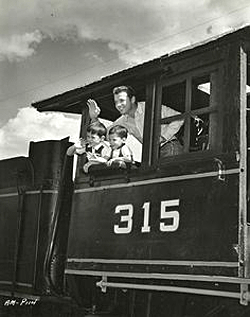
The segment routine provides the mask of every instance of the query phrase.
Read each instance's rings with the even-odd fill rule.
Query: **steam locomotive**
[[[114,74],[93,83],[32,104],[39,111],[56,111],[81,114],[82,118],[80,136],[85,138],[89,117],[86,101],[93,97],[100,105],[102,119],[113,121],[120,115],[113,105],[112,87],[129,84],[136,90],[138,102],[145,102],[143,145],[135,167],[123,169],[92,168],[87,174],[82,171],[84,156],[77,157],[76,176],[72,178],[73,158],[66,155],[66,150],[71,144],[68,138],[58,141],[31,142],[28,157],[17,157],[0,161],[0,290],[2,315],[21,314],[28,316],[42,316],[49,312],[53,316],[80,316],[155,317],[168,316],[185,317],[226,316],[240,317],[249,316],[250,252],[249,170],[250,122],[249,114],[250,72],[250,27],[244,27],[205,42],[161,57]],[[185,122],[178,136],[185,152],[162,159],[159,149],[161,125],[183,118]],[[169,105],[180,113],[170,118],[161,118],[161,112],[163,105]],[[197,117],[203,126],[196,125]]]

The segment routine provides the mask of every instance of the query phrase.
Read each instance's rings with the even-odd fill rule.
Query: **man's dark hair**
[[[129,86],[117,86],[119,87],[115,87],[113,90],[113,95],[116,95],[120,93],[121,92],[126,92],[128,96],[131,99],[134,95],[135,97],[135,92],[133,88]]]
[[[106,138],[107,131],[106,127],[101,122],[97,121],[95,122],[90,124],[87,128],[87,132],[90,132],[92,134],[96,134],[100,137],[105,136]]]
[[[123,126],[119,125],[116,125],[114,126],[110,129],[108,133],[109,135],[113,134],[117,134],[120,138],[127,138],[128,134],[128,130]]]

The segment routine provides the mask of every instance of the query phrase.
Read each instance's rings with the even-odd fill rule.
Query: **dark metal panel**
[[[30,160],[26,157],[16,157],[11,159],[1,160],[0,163],[0,189],[13,188],[17,188],[17,186],[25,188],[32,186],[34,182],[34,168]]]
[[[28,195],[25,193],[23,193],[23,203],[20,210],[18,211],[18,215],[20,215],[19,237],[17,253],[16,270],[15,283],[23,283],[33,285],[33,279],[35,263],[35,259],[36,245],[34,242],[36,238],[36,234],[38,227],[38,223],[37,219],[38,215],[38,201],[37,196],[33,195]]]
[[[63,284],[63,274],[67,243],[67,239],[72,192],[72,158],[68,157],[64,165],[65,152],[70,144],[67,139],[59,141],[48,141],[32,143],[30,150],[30,157],[25,159],[14,159],[1,162],[0,167],[5,167],[5,172],[11,172],[12,168],[18,171],[17,175],[9,173],[9,180],[2,176],[2,187],[0,193],[0,250],[1,254],[0,267],[0,290],[18,291],[24,293],[44,293],[51,290],[45,281],[44,272],[45,255],[49,246],[53,245],[53,253],[50,259],[49,274],[54,274],[56,284],[60,279],[60,288]],[[59,220],[55,225],[52,221],[57,215]],[[51,237],[53,231],[55,239]],[[19,174],[20,169],[24,174]]]
[[[68,258],[135,259],[189,261],[230,261],[237,262],[237,253],[233,247],[237,245],[238,199],[237,191],[238,185],[238,175],[228,177],[226,184],[213,178],[177,181],[168,183],[152,184],[107,190],[90,191],[85,193],[77,193],[74,197],[74,208],[72,215]],[[161,201],[172,199],[180,199],[179,210],[180,221],[178,229],[173,232],[164,232],[160,231],[161,213]],[[134,206],[133,223],[131,232],[124,234],[114,234],[114,226],[119,224],[119,214],[114,213],[117,205],[130,205]],[[150,203],[150,214],[149,218],[150,232],[140,232],[144,222],[143,213],[143,206],[146,202]],[[121,226],[126,225],[124,222]]]
[[[12,279],[14,268],[14,260],[16,248],[15,248],[17,236],[18,212],[17,214],[18,202],[18,196],[16,191],[16,195],[12,196],[0,197],[0,230],[1,234],[0,245],[0,252],[1,256],[0,265],[0,281],[12,281]]]

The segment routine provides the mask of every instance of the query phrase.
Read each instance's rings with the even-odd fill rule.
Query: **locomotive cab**
[[[118,316],[166,316],[166,309],[174,316],[208,316],[216,307],[218,315],[238,316],[249,303],[250,265],[249,167],[250,121],[249,115],[250,69],[250,28],[246,27],[226,35],[145,63],[104,78],[99,81],[34,104],[39,111],[62,111],[82,114],[80,137],[86,137],[86,130],[90,120],[86,103],[89,98],[95,99],[100,106],[102,118],[112,122],[120,116],[114,106],[112,91],[114,87],[122,85],[132,86],[136,92],[137,103],[145,103],[143,141],[141,145],[132,140],[130,144],[138,158],[136,167],[123,170],[100,168],[91,170],[87,174],[82,171],[84,157],[78,156],[73,198],[73,206],[70,223],[67,262],[65,273],[72,293],[78,298],[89,314],[102,313]],[[175,136],[182,147],[182,153],[161,156],[161,133],[163,126],[182,120],[182,125]],[[167,117],[162,115],[166,106],[175,110],[177,114]]]

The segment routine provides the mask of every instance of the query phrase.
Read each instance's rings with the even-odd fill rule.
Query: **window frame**
[[[221,102],[221,94],[222,75],[223,64],[218,62],[212,65],[198,68],[177,74],[163,74],[153,77],[149,80],[145,81],[145,103],[144,126],[143,136],[142,157],[141,166],[134,170],[116,171],[107,177],[106,171],[101,175],[97,177],[96,181],[110,181],[115,183],[125,177],[134,178],[140,177],[146,173],[163,167],[167,167],[177,163],[178,164],[184,161],[201,160],[205,158],[213,157],[221,153],[222,146],[221,143],[222,123],[219,127],[218,122],[222,116],[222,107],[218,107]],[[189,122],[192,114],[196,115],[209,113],[210,124],[209,125],[209,142],[212,148],[202,151],[187,152],[182,154],[170,156],[161,160],[159,157],[159,139],[161,123],[166,123],[175,119],[189,117]],[[188,79],[188,89],[186,89],[185,104],[185,109],[187,100],[189,100],[189,105],[191,108],[191,100],[192,80],[194,78],[200,77],[209,75],[211,84],[210,103],[209,107],[196,109],[168,118],[161,119],[162,92],[162,88],[168,86],[186,81],[186,88]],[[78,171],[77,176],[78,182],[82,183],[82,181],[87,183],[91,182],[92,176],[88,175],[80,176]],[[79,160],[77,165],[79,168]]]
[[[154,156],[151,165],[157,167],[165,165],[172,162],[177,162],[185,160],[189,160],[213,156],[220,152],[222,148],[221,143],[221,138],[222,126],[217,126],[221,116],[222,107],[220,107],[221,101],[222,73],[222,63],[215,63],[212,65],[198,68],[177,74],[163,74],[158,80],[156,89],[157,93],[156,99],[156,105],[153,107],[157,112],[154,130],[153,140]],[[181,118],[185,118],[184,129],[184,153],[176,155],[170,156],[167,158],[161,159],[158,152],[159,146],[159,142],[160,128],[161,124],[167,123]],[[165,87],[184,82],[186,83],[185,90],[185,112],[178,115],[167,118],[161,118],[162,94],[162,89]],[[190,125],[191,115],[200,115],[203,114],[209,114],[209,149],[201,151],[187,151],[190,145]],[[210,95],[210,105],[207,107],[195,109],[191,110],[192,100],[192,83],[193,79],[209,75],[211,86]]]

